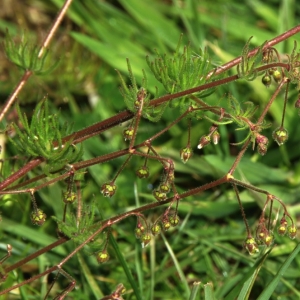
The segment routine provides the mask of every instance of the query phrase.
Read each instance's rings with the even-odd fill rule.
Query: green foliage
[[[40,48],[37,46],[31,45],[27,38],[23,35],[21,42],[19,44],[14,41],[12,37],[7,30],[5,41],[4,42],[5,52],[9,60],[22,70],[26,71],[30,71],[37,75],[44,75],[49,73],[54,70],[58,66],[59,60],[50,63],[51,58],[49,58],[49,50],[46,48],[42,55],[40,55]]]
[[[22,113],[18,104],[16,107],[20,123],[19,127],[16,123],[10,124],[16,133],[16,137],[14,139],[10,138],[10,140],[18,150],[26,156],[33,157],[41,157],[46,160],[48,165],[46,170],[51,172],[61,168],[68,164],[78,161],[83,156],[83,148],[73,145],[71,140],[63,143],[62,138],[71,132],[71,127],[66,123],[61,127],[59,123],[59,118],[57,114],[50,114],[48,106],[48,102],[46,99],[39,102],[34,111],[30,124],[25,114]]]
[[[100,1],[73,1],[68,17],[69,22],[62,24],[61,31],[67,30],[70,23],[74,31],[63,41],[75,46],[61,55],[69,68],[61,69],[59,74],[50,74],[42,92],[64,103],[59,118],[63,121],[74,121],[77,130],[99,120],[103,120],[124,109],[125,105],[118,89],[120,81],[115,71],[116,67],[124,77],[128,68],[124,58],[129,57],[137,86],[131,92],[132,82],[127,86],[129,98],[125,106],[135,113],[136,94],[144,87],[142,68],[147,74],[146,102],[157,96],[156,82],[147,71],[144,55],[157,47],[156,58],[172,58],[177,48],[176,42],[181,31],[185,45],[191,40],[190,50],[208,45],[213,68],[239,55],[249,35],[253,35],[252,46],[259,46],[276,35],[299,23],[297,13],[300,7],[297,1],[274,1],[268,4],[258,0],[242,3],[238,1],[199,1],[195,0],[181,1],[138,0]],[[134,242],[133,226],[128,219],[112,227],[120,251],[135,282],[131,282],[125,274],[124,267],[118,254],[112,255],[107,263],[100,265],[91,257],[81,252],[64,266],[73,275],[79,288],[70,293],[71,299],[97,299],[111,293],[118,283],[123,283],[128,292],[121,296],[125,299],[132,298],[132,289],[137,288],[145,299],[181,299],[187,283],[202,281],[196,297],[214,294],[215,299],[243,299],[251,293],[250,299],[255,299],[266,290],[266,282],[273,287],[263,296],[273,300],[280,297],[289,300],[299,299],[299,257],[293,253],[287,271],[285,262],[298,243],[283,237],[276,237],[276,245],[267,256],[252,258],[242,251],[242,242],[246,236],[236,201],[229,187],[224,185],[215,188],[213,193],[205,192],[179,202],[178,213],[182,221],[177,227],[166,232],[166,241],[159,235],[142,251],[140,241]],[[252,122],[274,90],[274,81],[267,90],[258,80],[224,85],[204,101],[223,106],[224,93],[230,93],[237,103],[232,103],[231,118],[220,121],[210,115],[192,124],[191,137],[191,149],[195,147],[201,135],[207,134],[207,121],[218,124],[221,137],[218,148],[212,145],[196,151],[185,165],[180,161],[179,150],[186,145],[187,125],[181,121],[153,144],[160,155],[172,159],[176,166],[175,183],[179,193],[209,182],[228,172],[237,150],[232,144],[244,140],[244,135],[233,126],[220,126],[229,123],[248,129],[241,117],[248,111]],[[280,196],[294,216],[299,213],[298,201],[300,176],[299,157],[299,118],[293,104],[289,102],[286,109],[286,126],[289,132],[289,140],[278,150],[277,143],[271,143],[267,155],[262,158],[248,148],[235,176]],[[93,198],[99,203],[99,209],[105,219],[154,200],[148,186],[155,186],[161,175],[161,165],[152,161],[148,164],[150,175],[146,181],[137,180],[134,172],[142,163],[135,157],[118,177],[116,195],[109,199],[99,196],[100,186],[114,175],[122,160],[118,159],[88,168],[82,195],[83,203],[89,203]],[[1,242],[14,244],[13,256],[9,258],[9,265],[56,241],[55,226],[48,220],[43,227],[33,228],[29,218],[31,209],[23,195],[5,195],[2,199]],[[115,152],[125,147],[120,128],[117,127],[85,142],[84,159]],[[159,116],[161,123],[140,122],[138,138],[145,139],[173,122],[178,110],[167,111],[164,107],[151,108],[146,106],[144,117],[152,121]],[[54,215],[60,220],[62,214],[61,185],[55,184],[38,192],[38,199],[48,217]],[[34,269],[43,270],[62,261],[74,248],[67,242],[33,262]],[[250,225],[254,227],[264,199],[255,192],[242,190],[241,197]],[[47,1],[29,1],[41,20],[52,19],[55,7],[60,8],[64,0]],[[60,225],[62,230],[78,243],[88,236],[82,225],[82,236],[76,227],[76,218],[68,216],[66,227]],[[270,109],[266,122],[274,124],[273,129],[279,126],[282,118],[282,102],[279,96]],[[240,76],[251,80],[256,74],[252,70],[253,62],[245,59],[239,67]],[[21,294],[34,297],[43,293],[47,286],[31,285]],[[10,82],[0,81],[1,90],[8,95],[16,84],[9,76]],[[281,53],[292,53],[292,39],[275,47]],[[3,173],[11,173],[16,167],[13,160],[4,160]],[[0,28],[17,28],[14,23],[0,19]],[[12,285],[16,280],[10,272],[8,280],[1,285],[3,289]],[[155,220],[162,210],[154,209],[149,212],[149,218]],[[182,108],[190,101],[186,98],[172,102]],[[291,74],[285,73],[298,84],[296,65]],[[30,85],[26,92],[34,99],[39,98]],[[16,154],[8,147],[2,153],[8,157]],[[63,50],[59,34],[53,43]],[[30,30],[36,30],[32,23],[21,24]],[[184,51],[175,58],[178,63],[184,55]],[[290,100],[294,101],[295,92],[291,89]],[[22,270],[18,269],[18,280],[22,280]],[[92,293],[96,285],[101,295]],[[178,279],[179,270],[186,282]],[[58,289],[62,289],[63,283],[57,280]],[[19,130],[27,137],[25,126]],[[36,155],[41,156],[40,152],[32,146]],[[295,48],[291,60],[298,54]],[[271,130],[266,129],[266,135],[271,136]],[[11,68],[9,74],[16,72]],[[82,224],[89,224],[87,219]]]
[[[189,44],[183,48],[182,53],[180,50],[182,39],[182,35],[173,54],[169,56],[166,54],[162,55],[155,49],[156,55],[155,59],[151,61],[149,56],[146,57],[147,63],[155,77],[164,87],[168,94],[172,94],[184,90],[190,89],[205,83],[207,81],[206,77],[208,73],[212,68],[211,61],[208,54],[207,49],[201,50],[201,48],[197,54],[193,53]],[[202,98],[210,95],[213,91],[209,89],[203,92],[195,93],[194,95]],[[178,100],[176,100],[171,102],[173,107],[180,105]],[[189,98],[187,97],[182,97],[181,102],[183,102]]]

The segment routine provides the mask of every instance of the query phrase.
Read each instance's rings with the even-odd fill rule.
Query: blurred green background
[[[74,1],[51,44],[52,60],[60,60],[58,67],[50,74],[30,79],[17,99],[29,117],[36,103],[46,95],[50,100],[53,112],[60,110],[61,122],[73,122],[75,131],[111,116],[126,108],[118,88],[120,84],[115,69],[127,76],[126,58],[130,59],[133,71],[140,82],[143,68],[149,76],[149,88],[152,93],[157,85],[161,96],[164,91],[151,75],[145,60],[146,55],[154,56],[154,48],[160,53],[173,53],[182,32],[184,44],[190,42],[196,56],[200,48],[207,47],[214,65],[218,66],[240,55],[247,40],[252,36],[251,46],[255,47],[297,25],[300,19],[300,3],[295,0],[250,1],[224,0],[208,1],[186,0],[180,1],[162,0]],[[234,192],[229,185],[220,187],[183,200],[179,206],[180,226],[155,238],[145,250],[134,236],[135,219],[127,219],[113,227],[114,236],[144,299],[188,299],[192,282],[212,282],[216,299],[237,299],[238,293],[230,293],[235,286],[241,286],[256,269],[253,265],[256,259],[241,250],[246,234]],[[289,141],[279,148],[271,139],[272,131],[280,125],[283,100],[283,92],[272,106],[267,119],[272,125],[264,134],[270,138],[268,153],[263,158],[249,148],[236,172],[236,177],[264,189],[281,198],[296,221],[300,213],[299,198],[300,164],[298,113],[293,106],[298,96],[294,86],[290,87],[285,126],[289,132]],[[227,173],[239,149],[229,143],[241,141],[245,135],[233,126],[220,127],[221,139],[219,146],[210,145],[202,151],[196,149],[200,136],[207,133],[211,124],[204,120],[193,121],[191,136],[194,155],[187,164],[181,163],[179,150],[187,145],[187,122],[183,121],[173,127],[153,144],[161,156],[172,158],[176,166],[176,186],[180,192],[209,182]],[[43,227],[34,227],[30,222],[31,203],[28,195],[5,195],[1,202],[2,221],[0,246],[4,256],[7,242],[13,245],[13,255],[6,263],[11,264],[54,241],[56,237],[56,223],[50,216],[62,217],[63,209],[61,194],[65,187],[63,182],[41,190],[37,196],[38,205],[47,213],[48,219]],[[134,172],[144,161],[140,158],[134,158],[117,179],[117,194],[111,199],[104,198],[99,191],[101,185],[112,178],[126,158],[120,158],[108,163],[89,168],[82,185],[83,200],[88,206],[93,200],[98,203],[97,220],[106,219],[140,205],[153,202],[152,189],[158,185],[162,171],[160,163],[150,162],[150,180],[138,180]],[[124,299],[136,299],[115,251],[109,246],[110,261],[100,266],[87,249],[66,263],[65,268],[77,281],[76,289],[66,298],[71,299],[98,299],[110,293],[118,283],[123,283],[128,291]],[[41,43],[63,2],[62,0],[2,0],[0,15],[0,35],[2,40],[7,28],[12,35],[30,37],[31,43]],[[259,78],[252,82],[240,81],[221,87],[207,99],[208,103],[219,105],[231,94],[241,102],[252,101],[262,108],[275,89],[275,84],[266,90]],[[297,242],[276,235],[276,246],[263,264],[254,285],[249,299],[256,299],[277,272]],[[34,275],[57,263],[75,248],[72,241],[31,262],[9,277],[1,289]],[[121,134],[127,124],[123,124],[84,142],[84,160],[127,147]],[[270,299],[300,299],[300,260],[298,256],[294,261],[278,285]],[[0,52],[0,100],[3,104],[23,73],[7,60],[2,46]],[[264,200],[264,196],[241,189],[241,197],[250,225],[254,233]],[[143,120],[139,128],[138,141],[142,141],[166,127],[180,112],[169,108],[157,124]],[[5,178],[25,162],[10,144],[6,144],[1,158],[17,157],[3,162],[1,175]],[[42,280],[22,289],[4,299],[36,299],[47,290],[47,282]],[[299,40],[299,34],[275,47],[282,55],[291,52],[295,40]],[[145,213],[151,224],[165,210],[161,208]],[[52,293],[59,291],[69,283],[61,276]],[[13,108],[2,125],[2,130],[9,122],[17,120]],[[43,170],[37,170],[27,175],[31,178]],[[204,296],[202,289],[197,297]],[[235,69],[228,74],[236,74]]]

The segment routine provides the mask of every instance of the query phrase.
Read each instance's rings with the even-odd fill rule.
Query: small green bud
[[[132,127],[130,127],[126,129],[123,131],[123,134],[125,141],[130,140],[132,139],[134,132],[134,128]]]
[[[46,220],[46,214],[40,209],[38,209],[34,211],[31,214],[31,221],[34,225],[38,225],[39,226],[43,225]]]
[[[77,197],[76,193],[74,192],[65,192],[63,195],[63,199],[64,203],[69,204],[74,203]]]
[[[278,143],[279,146],[283,145],[288,139],[288,132],[285,128],[281,127],[280,127],[275,130],[274,130],[272,135],[274,140]]]
[[[108,182],[110,183],[106,183],[102,185],[101,189],[101,193],[106,197],[111,197],[115,194],[117,186],[116,188],[116,185],[112,182]]]
[[[161,231],[161,226],[158,224],[153,224],[151,228],[151,231],[153,235],[154,236],[158,235]]]
[[[170,191],[170,186],[168,184],[164,183],[162,184],[160,184],[159,189],[162,193],[169,193]]]
[[[169,221],[172,227],[174,227],[178,225],[180,220],[178,216],[179,215],[172,215],[169,217]]]
[[[154,189],[156,190],[153,190],[153,194],[156,200],[158,201],[162,201],[166,199],[167,199],[166,193],[162,192],[158,189]]]
[[[168,220],[164,220],[162,223],[163,227],[163,230],[166,231],[170,229],[171,228],[171,224]]]
[[[274,240],[274,235],[271,233],[270,233],[266,234],[266,235],[263,241],[264,241],[264,244],[269,247],[270,246],[273,244]]]
[[[105,250],[98,252],[96,255],[97,262],[100,264],[100,263],[104,263],[108,261],[110,257],[106,250]]]
[[[140,167],[136,172],[136,174],[139,178],[143,179],[144,178],[148,178],[150,173],[149,172],[149,171],[148,167],[144,166]]]
[[[135,228],[135,235],[137,239],[140,239],[143,234],[145,231],[145,227],[142,225],[141,225]]]
[[[291,239],[295,239],[297,232],[297,228],[294,224],[289,226],[288,225],[287,231],[288,235]]]
[[[269,87],[271,84],[272,80],[271,76],[267,75],[264,75],[262,78],[262,83],[267,87]]]
[[[148,233],[146,233],[141,236],[142,246],[144,248],[150,243],[151,239],[151,235]]]
[[[277,84],[278,83],[282,80],[282,74],[279,70],[275,70],[272,75],[273,75],[273,78]]]
[[[186,147],[186,148],[181,149],[180,153],[180,157],[183,162],[185,163],[189,160],[192,155],[192,149],[190,147]]]

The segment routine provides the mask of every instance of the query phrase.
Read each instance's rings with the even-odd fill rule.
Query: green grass
[[[74,130],[78,130],[125,109],[124,101],[118,89],[120,84],[115,68],[127,77],[126,58],[129,58],[137,81],[141,81],[143,69],[150,73],[144,57],[148,54],[154,58],[156,48],[161,54],[174,52],[181,33],[186,44],[189,40],[196,56],[200,47],[207,47],[215,65],[220,65],[239,55],[251,35],[251,47],[257,46],[299,23],[300,2],[290,0],[272,1],[268,4],[263,1],[200,1],[194,0],[176,1],[144,0],[92,1],[74,1],[51,47],[53,59],[60,59],[60,64],[51,74],[31,79],[18,98],[22,109],[31,115],[34,104],[47,94],[53,110],[60,109],[61,123],[69,121],[74,123]],[[66,299],[98,299],[111,293],[120,282],[128,289],[123,299],[261,299],[300,299],[300,262],[298,241],[276,235],[276,244],[271,250],[263,249],[257,258],[250,257],[242,248],[246,232],[234,193],[230,186],[224,185],[196,196],[185,198],[179,206],[180,225],[157,237],[144,250],[134,235],[136,219],[129,218],[112,227],[109,251],[111,258],[106,264],[98,265],[90,250],[83,250],[65,264],[65,269],[76,281],[77,288]],[[296,221],[300,214],[299,203],[300,163],[299,138],[300,134],[299,117],[293,106],[298,92],[291,90],[287,107],[285,124],[289,131],[289,141],[280,148],[272,141],[266,156],[261,157],[249,148],[236,173],[237,178],[269,191],[284,200]],[[181,192],[219,178],[229,170],[237,150],[229,143],[240,141],[245,136],[231,125],[220,128],[221,140],[218,146],[209,146],[202,151],[196,149],[199,138],[209,129],[210,122],[193,122],[191,137],[194,155],[186,165],[181,162],[179,152],[187,141],[187,122],[182,121],[154,143],[162,156],[172,158],[176,166],[176,185]],[[65,184],[59,183],[41,190],[36,201],[49,217],[42,227],[33,226],[30,221],[31,203],[28,195],[6,195],[1,198],[1,214],[0,251],[5,254],[6,244],[13,245],[13,255],[4,264],[12,264],[56,240],[56,223],[50,216],[62,217],[61,191]],[[150,177],[148,181],[139,181],[134,172],[143,162],[141,158],[134,158],[117,179],[117,194],[111,199],[104,198],[99,191],[102,184],[112,178],[125,159],[120,158],[108,163],[89,167],[83,181],[83,201],[88,204],[94,199],[98,204],[96,220],[105,219],[152,201],[151,185],[158,186],[162,167],[156,161],[150,164]],[[34,0],[20,4],[21,10],[0,20],[1,37],[7,27],[11,34],[24,31],[33,36],[40,30],[45,33],[63,0],[44,1]],[[265,88],[258,79],[252,82],[240,81],[222,87],[207,99],[216,104],[226,100],[227,92],[243,102],[252,101],[262,108],[276,87]],[[74,243],[69,241],[9,276],[1,286],[1,290],[32,276],[58,263],[74,249]],[[123,124],[84,142],[84,160],[127,147],[122,137]],[[250,226],[254,232],[265,199],[261,195],[241,189],[241,197]],[[6,80],[0,81],[1,104],[9,96],[21,73],[6,61],[1,47],[1,72]],[[167,109],[159,123],[141,122],[138,139],[142,141],[167,126],[180,113],[175,109]],[[17,296],[11,295],[4,299],[36,299],[47,290],[45,283],[41,281],[22,288]],[[271,107],[267,119],[273,126],[263,132],[271,139],[272,132],[281,122],[282,102],[279,98]],[[18,160],[6,160],[2,166],[2,175],[6,177],[25,162]],[[293,38],[276,47],[282,53],[289,53],[293,47]],[[68,285],[68,281],[60,276],[51,297]],[[18,154],[9,143],[1,155],[5,158]],[[160,208],[145,214],[153,222],[165,209]],[[150,75],[148,84],[151,92],[155,91],[156,80]],[[36,24],[25,13],[30,7],[36,18]],[[199,289],[190,295],[194,282],[200,282]],[[163,86],[158,85],[160,95],[164,94]],[[9,122],[8,117],[2,124],[2,130]],[[28,176],[33,177],[37,174],[32,172]],[[294,39],[299,40],[299,34]]]

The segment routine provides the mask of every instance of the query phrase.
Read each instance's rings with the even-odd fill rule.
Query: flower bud
[[[163,230],[166,231],[170,229],[171,228],[171,224],[168,219],[164,219],[162,222]]]
[[[77,197],[76,193],[74,192],[65,192],[63,195],[63,199],[64,203],[69,204],[74,203]]]
[[[199,149],[201,149],[207,145],[210,144],[211,140],[211,139],[210,135],[205,135],[201,137],[199,141],[199,143],[197,147]]]
[[[268,141],[269,142],[267,137],[262,135],[258,133],[257,133],[255,137],[255,140],[257,144],[261,144],[268,145]]]
[[[264,238],[264,240],[263,240],[265,245],[269,247],[270,246],[273,244],[274,240],[274,236],[273,234],[268,232]]]
[[[135,109],[139,109],[140,106],[142,102],[142,100],[143,102],[146,96],[146,92],[144,88],[140,88],[140,89],[137,94],[137,97],[134,103]]]
[[[162,192],[158,189],[154,189],[156,190],[153,190],[153,194],[156,200],[158,201],[162,201],[166,199],[167,198],[166,193]]]
[[[153,235],[154,236],[158,235],[161,231],[161,226],[158,224],[153,224],[151,228],[151,231]]]
[[[245,241],[244,243],[244,247],[248,252],[250,255],[257,254],[259,251],[258,246],[254,238],[253,237],[248,237]]]
[[[174,227],[178,225],[180,220],[178,216],[179,215],[172,215],[169,217],[169,221],[172,227]]]
[[[160,184],[159,189],[158,187],[159,191],[161,191],[162,193],[166,193],[166,194],[170,192],[170,188],[169,184],[165,183],[161,183],[163,184]]]
[[[212,136],[213,144],[216,145],[219,143],[220,137],[220,133],[218,131],[214,131],[212,134]]]
[[[288,235],[291,239],[295,239],[297,233],[297,229],[295,225],[294,224],[289,226],[288,225],[287,231]]]
[[[147,166],[143,166],[141,167],[136,171],[136,175],[140,178],[142,179],[144,178],[148,178],[150,173],[149,172],[149,168]]]
[[[106,183],[102,185],[101,189],[101,193],[106,197],[111,197],[115,194],[117,186],[116,188],[116,185],[112,182],[108,182],[110,183]]]
[[[257,150],[260,155],[264,156],[267,152],[267,146],[264,144],[261,143],[257,145]]]
[[[269,87],[271,84],[272,80],[271,76],[270,76],[266,74],[266,76],[265,74],[262,78],[262,83],[267,87]]]
[[[145,231],[145,227],[141,224],[139,224],[135,229],[135,235],[137,239],[140,239],[142,235],[143,235]]]
[[[151,239],[151,235],[148,233],[144,233],[146,234],[143,234],[141,238],[142,244],[142,248],[144,248],[150,243]]]
[[[132,139],[134,132],[134,128],[132,127],[130,127],[126,129],[123,131],[123,136],[125,140],[125,141],[130,140]]]
[[[272,75],[274,80],[275,80],[276,83],[279,83],[282,79],[282,73],[278,70],[276,69],[273,73]]]
[[[283,145],[288,139],[288,132],[285,128],[281,127],[280,127],[275,130],[274,130],[272,135],[274,140],[278,143],[279,146]]]
[[[46,215],[41,209],[37,209],[31,213],[31,221],[34,225],[38,225],[39,226],[43,225],[46,220]]]
[[[287,231],[287,226],[288,224],[284,216],[280,221],[280,223],[277,229],[278,234],[281,235],[285,235]]]
[[[96,258],[98,263],[103,263],[108,261],[110,257],[106,250],[102,250],[104,251],[101,251],[96,254]]]
[[[186,147],[186,148],[181,149],[180,153],[180,157],[183,162],[185,163],[189,160],[192,155],[192,149],[190,147]]]

